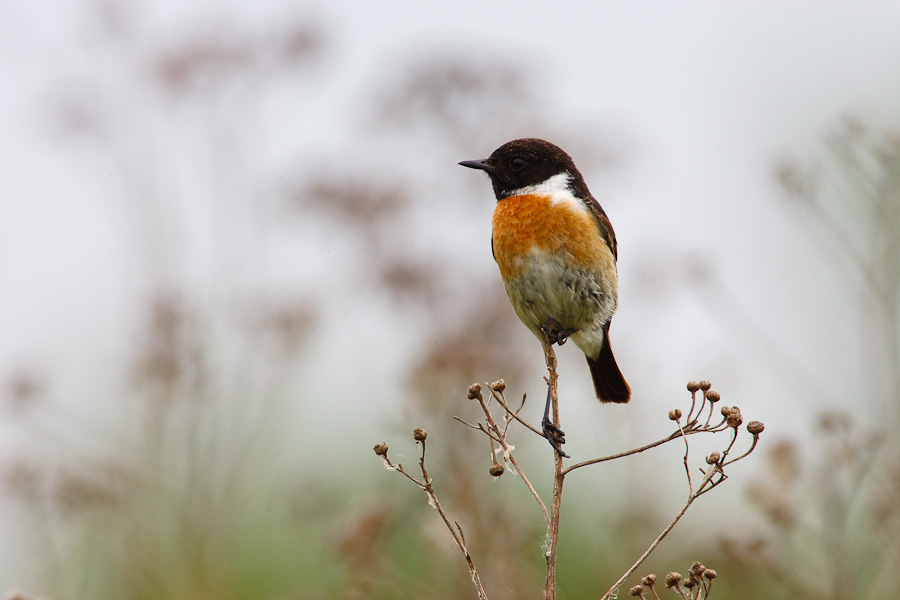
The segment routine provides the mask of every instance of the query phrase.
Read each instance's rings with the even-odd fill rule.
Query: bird
[[[571,157],[559,147],[543,139],[523,138],[504,143],[485,159],[461,161],[458,165],[483,171],[488,175],[497,201],[492,218],[492,251],[514,312],[542,343],[562,345],[569,337],[586,357],[597,398],[604,403],[628,403],[632,392],[616,361],[609,340],[610,323],[618,302],[617,243],[613,228],[604,210],[591,193]],[[542,424],[543,434],[559,454],[565,456],[560,447],[565,441],[565,433],[550,420],[549,389]]]

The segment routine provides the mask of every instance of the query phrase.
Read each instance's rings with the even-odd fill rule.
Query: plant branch
[[[547,547],[545,551],[546,565],[546,571],[544,595],[544,600],[556,600],[557,595],[556,576],[556,563],[559,533],[559,526],[562,494],[565,475],[563,468],[563,455],[554,447],[554,468],[553,489],[548,530]],[[547,383],[552,412],[553,423],[558,429],[560,425],[558,399],[558,385],[557,362],[556,356],[552,346],[547,340],[543,344],[548,374]]]
[[[469,397],[478,401],[485,416],[485,424],[480,423],[476,426],[458,417],[454,418],[474,429],[480,430],[492,440],[497,442],[502,448],[504,455],[504,462],[511,464],[524,483],[542,511],[546,526],[550,528],[550,517],[547,507],[512,453],[515,447],[507,442],[506,435],[510,421],[509,416],[502,430],[492,415],[488,402],[484,399],[479,385],[473,384],[469,391]],[[516,412],[510,410],[504,394],[505,383],[502,379],[495,382],[486,384],[491,393],[491,398],[496,399],[501,406],[506,410],[506,414],[514,417],[530,429],[532,427],[517,417]],[[502,474],[501,470],[495,476]],[[535,432],[543,436],[540,431]],[[524,396],[522,404],[524,407]]]
[[[659,440],[652,442],[640,447],[603,457],[592,459],[571,465],[564,470],[564,475],[570,472],[583,467],[629,456],[657,447],[674,440],[690,435],[701,433],[714,433],[723,430],[722,426],[726,423],[724,419],[720,423],[711,427],[706,426],[697,428],[684,427]]]
[[[525,404],[525,396],[517,410],[511,409],[504,393],[506,385],[503,379],[486,384],[491,393],[486,399],[482,392],[482,385],[475,383],[468,388],[468,399],[477,400],[485,420],[473,423],[454,416],[457,421],[486,435],[491,445],[491,475],[498,478],[505,471],[496,454],[502,449],[504,462],[518,473],[541,509],[547,530],[545,552],[546,570],[543,600],[557,600],[557,561],[563,488],[566,475],[575,469],[639,453],[677,439],[684,441],[683,463],[688,483],[688,498],[677,514],[626,572],[618,579],[601,599],[609,600],[660,544],[681,519],[695,500],[727,479],[724,467],[745,458],[755,449],[764,426],[760,421],[751,421],[746,428],[753,437],[750,447],[736,458],[727,458],[735,445],[742,420],[740,408],[732,406],[721,407],[722,420],[711,426],[712,414],[720,397],[718,392],[711,390],[709,381],[690,382],[687,387],[692,395],[691,405],[686,418],[680,409],[670,410],[668,416],[679,428],[666,437],[638,448],[564,467],[563,459],[567,457],[558,446],[565,440],[560,425],[557,361],[552,345],[545,339],[543,345],[547,369],[548,403],[544,428],[554,427],[559,436],[552,440],[554,459],[552,496],[549,506],[545,504],[514,456],[515,446],[508,443],[507,436],[512,421],[518,421],[533,432],[547,438],[549,437],[517,416]],[[425,464],[425,430],[416,429],[413,437],[421,447],[419,462],[421,478],[408,473],[400,463],[395,465],[387,458],[387,444],[377,444],[374,449],[389,469],[398,471],[423,490],[440,516],[466,560],[480,600],[487,599],[472,558],[469,553],[461,526],[449,519],[435,492]],[[731,428],[732,434],[725,448],[706,457],[707,468],[699,470],[703,477],[696,485],[691,474],[689,436],[698,433],[717,433]],[[715,572],[695,562],[690,579],[680,585],[680,575],[673,571],[666,576],[666,587],[671,587],[685,599],[708,598]],[[490,400],[495,400],[504,410],[502,423],[492,415]],[[659,598],[652,586],[656,577],[652,575],[643,579],[655,598]],[[643,586],[635,586],[630,592],[643,598]],[[702,389],[702,397],[696,396]]]
[[[451,523],[441,504],[432,484],[432,480],[428,474],[425,464],[425,440],[428,434],[422,429],[415,429],[414,437],[421,448],[421,454],[418,462],[422,473],[422,480],[420,481],[406,471],[400,463],[394,465],[387,456],[388,448],[386,444],[379,444],[374,447],[375,453],[381,457],[387,468],[398,471],[412,481],[425,492],[429,499],[429,503],[439,514],[463,555],[467,563],[472,581],[475,586],[480,600],[488,600],[472,557],[468,550],[462,528],[457,522]]]
[[[518,410],[512,410],[502,392],[496,393],[492,386],[489,386],[492,395],[504,409],[508,415],[530,430],[534,433],[542,437],[546,437],[542,431],[536,428],[521,418],[518,413],[524,405],[524,399]]]
[[[609,589],[601,598],[601,600],[609,600],[615,597],[618,589],[640,566],[659,545],[663,540],[671,531],[685,514],[691,505],[703,492],[704,487],[709,483],[716,474],[720,472],[718,465],[710,465],[706,471],[697,491],[690,490],[688,499],[674,518],[649,546],[645,551],[635,562]],[[686,437],[684,442],[688,443]]]

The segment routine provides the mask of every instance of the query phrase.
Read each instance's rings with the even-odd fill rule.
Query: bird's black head
[[[497,149],[487,159],[463,161],[459,165],[485,171],[490,177],[497,200],[508,197],[518,190],[540,184],[557,175],[567,174],[571,177],[568,186],[577,196],[585,197],[589,194],[581,176],[570,156],[556,145],[537,138],[525,138],[508,142]]]

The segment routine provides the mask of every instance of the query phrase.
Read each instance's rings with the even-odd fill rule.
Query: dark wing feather
[[[593,196],[589,196],[586,201],[587,206],[591,211],[597,223],[599,232],[606,242],[612,252],[614,259],[617,259],[617,243],[614,230],[607,216],[601,206]]]

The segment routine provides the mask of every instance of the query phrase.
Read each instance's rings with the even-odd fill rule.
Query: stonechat
[[[514,311],[520,319],[540,340],[561,345],[569,338],[585,353],[598,399],[602,402],[627,403],[632,393],[616,362],[609,341],[610,321],[617,307],[617,243],[613,228],[604,210],[592,195],[570,156],[559,147],[541,139],[527,138],[507,142],[485,159],[459,162],[463,166],[484,171],[489,175],[497,201],[492,220],[492,251]],[[543,421],[544,434],[559,453],[565,435],[549,420],[549,395]]]

